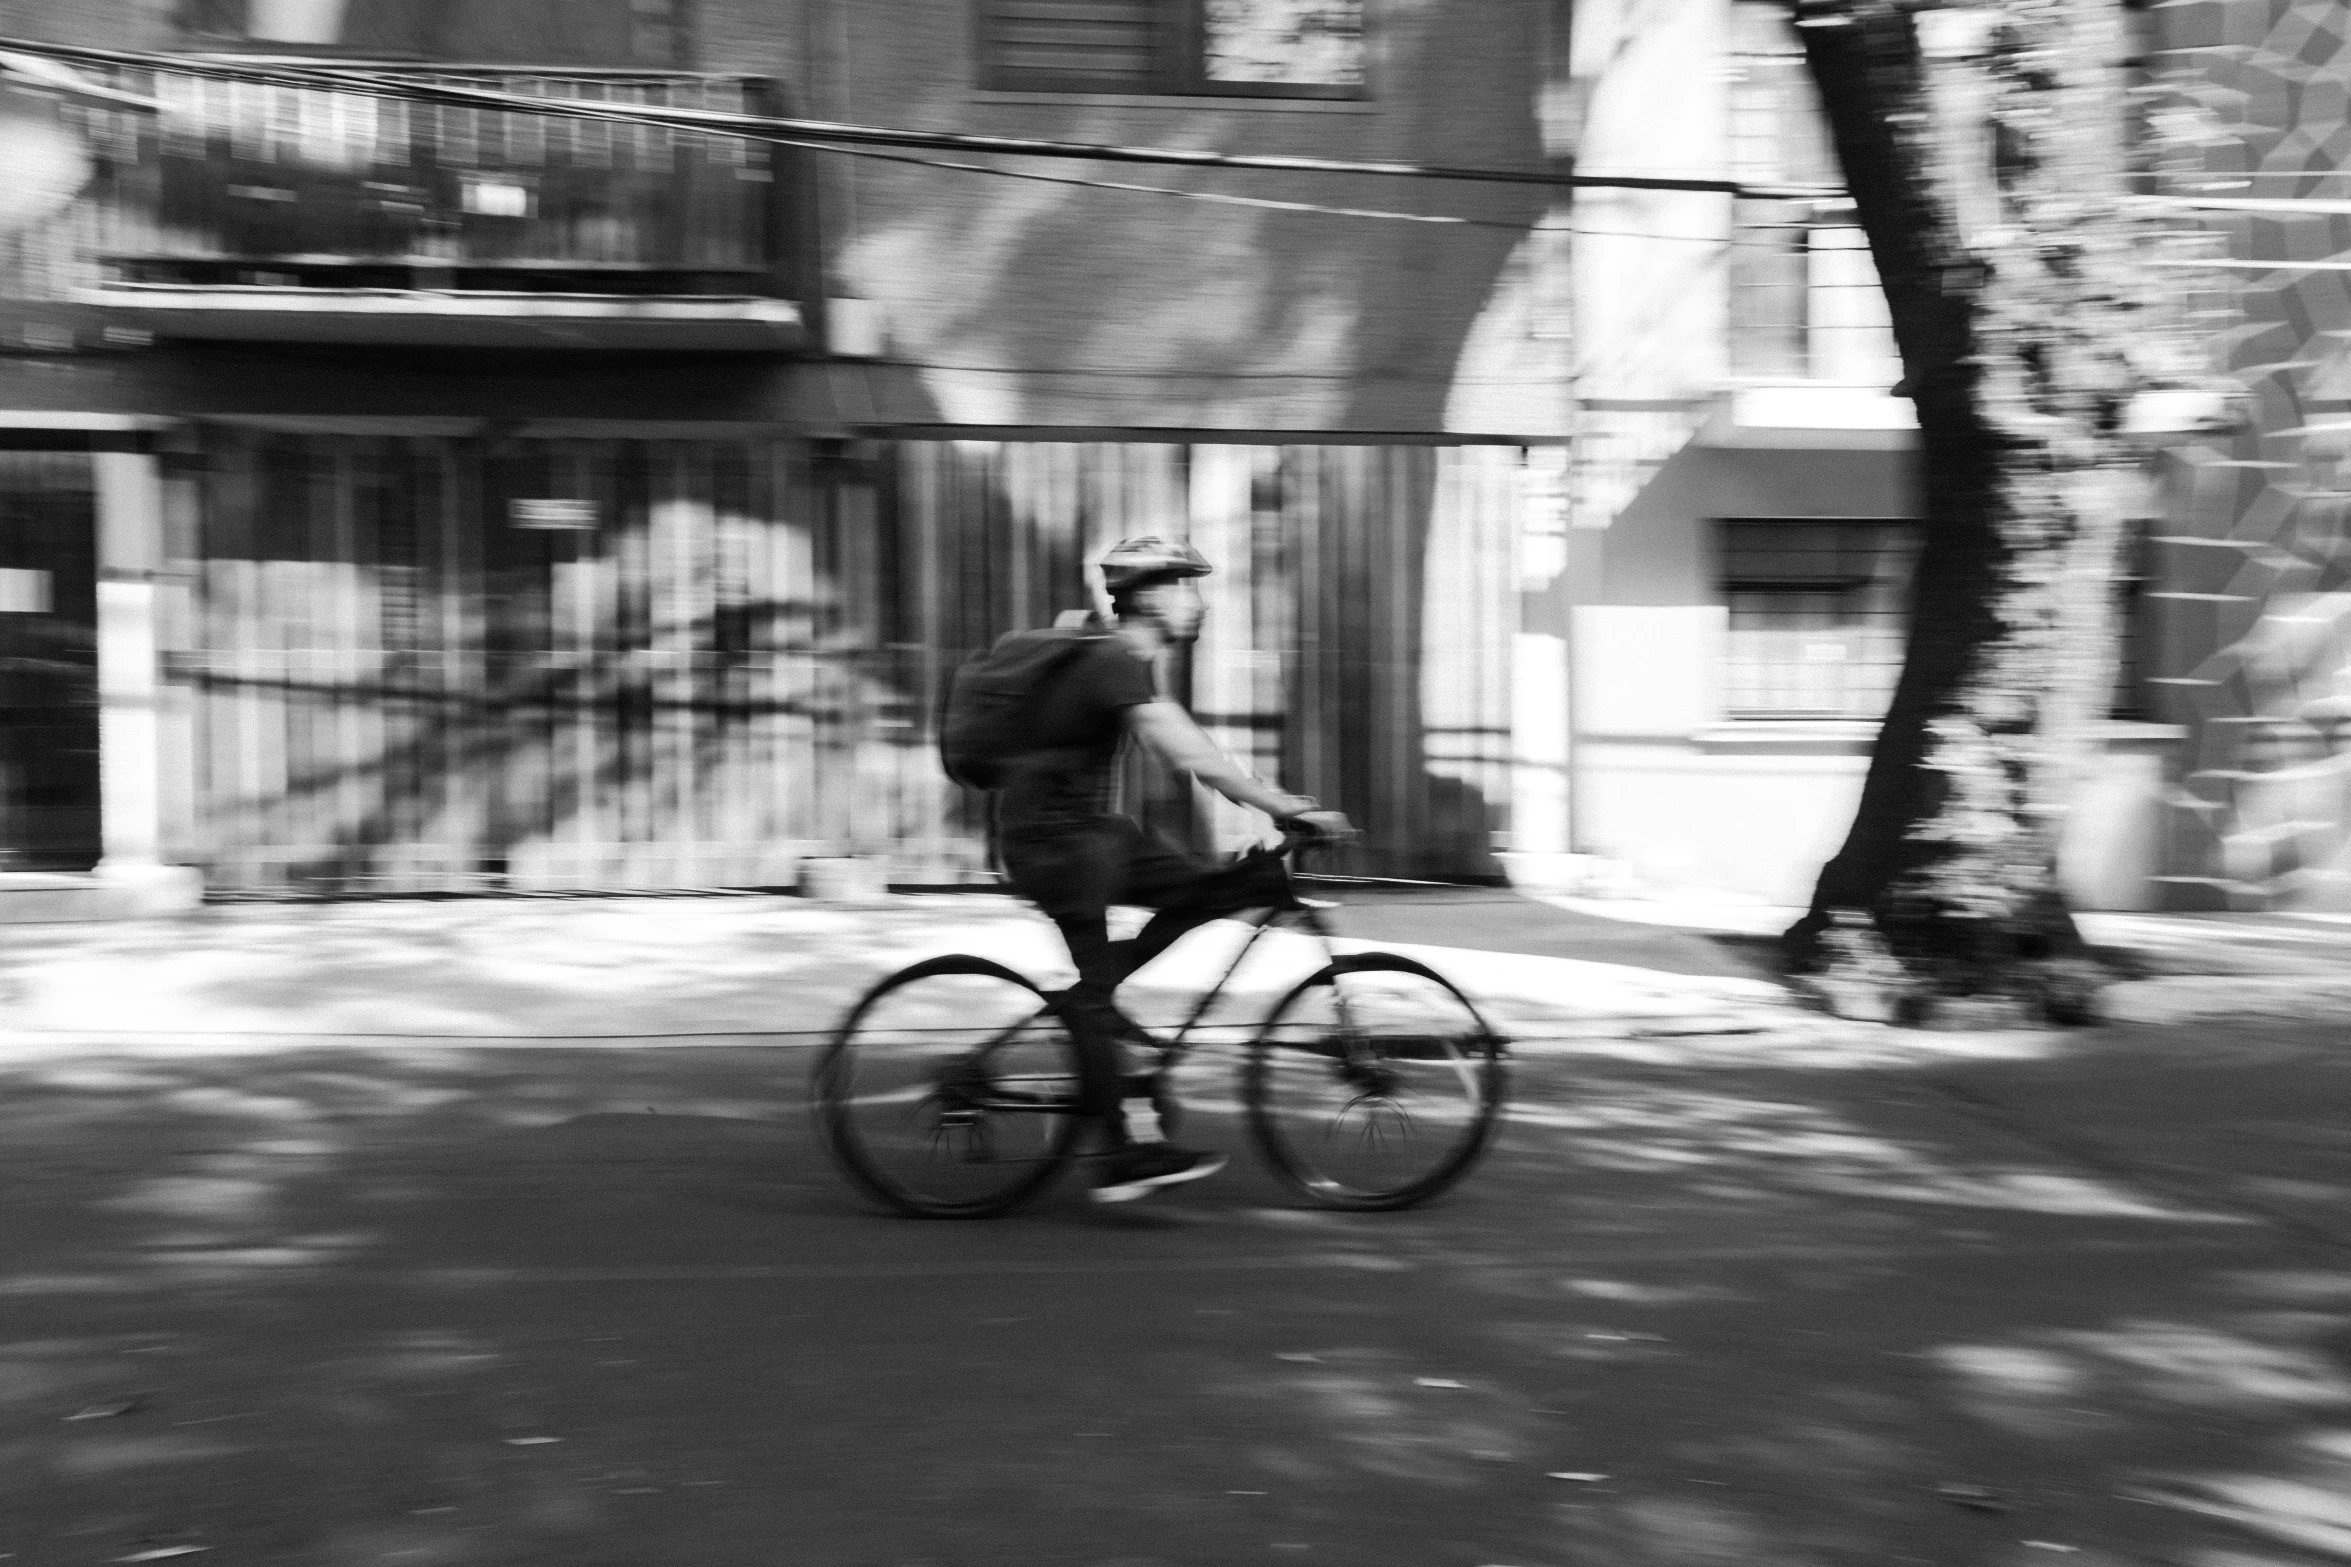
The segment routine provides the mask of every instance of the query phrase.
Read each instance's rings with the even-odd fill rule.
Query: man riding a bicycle
[[[1122,746],[1130,741],[1175,773],[1185,773],[1237,804],[1257,809],[1293,830],[1335,837],[1354,835],[1346,816],[1252,778],[1155,684],[1154,665],[1164,650],[1196,639],[1205,608],[1192,580],[1212,573],[1210,562],[1187,543],[1143,536],[1117,544],[1099,563],[1111,610],[1106,635],[1090,639],[1033,694],[1023,715],[1024,752],[1007,759],[996,798],[996,848],[1009,881],[1057,925],[1080,977],[1057,1003],[1079,1049],[1081,1114],[1098,1123],[1111,1146],[1091,1195],[1099,1202],[1122,1202],[1217,1172],[1225,1156],[1179,1147],[1161,1138],[1146,1099],[1130,1114],[1122,1107],[1125,1051],[1154,1052],[1154,1042],[1118,1010],[1113,995],[1127,977],[1199,924],[1245,910],[1294,905],[1279,859],[1253,854],[1219,868],[1114,809],[1114,784]],[[1106,914],[1112,904],[1141,905],[1156,912],[1130,941],[1110,940]]]

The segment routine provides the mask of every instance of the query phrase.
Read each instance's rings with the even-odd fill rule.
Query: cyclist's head
[[[1214,568],[1188,543],[1146,536],[1121,541],[1102,558],[1100,566],[1113,613],[1122,621],[1136,620],[1154,623],[1169,640],[1188,641],[1196,636],[1204,608],[1190,580],[1210,574]]]

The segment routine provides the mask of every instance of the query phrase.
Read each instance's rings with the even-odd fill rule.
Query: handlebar
[[[1295,860],[1305,850],[1329,851],[1344,848],[1361,837],[1359,833],[1342,838],[1311,828],[1301,828],[1292,823],[1280,823],[1281,843],[1272,852],[1278,856]],[[1388,876],[1342,875],[1325,872],[1315,874],[1314,881],[1349,885],[1424,888],[1450,888],[1458,884]]]
[[[1348,840],[1312,827],[1302,827],[1293,822],[1278,823],[1282,841],[1275,853],[1285,856],[1294,857],[1309,849],[1327,850],[1343,847]]]

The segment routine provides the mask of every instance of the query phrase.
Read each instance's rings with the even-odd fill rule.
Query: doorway
[[[95,495],[92,459],[83,453],[0,452],[0,871],[88,872],[100,857],[99,731],[96,647]]]

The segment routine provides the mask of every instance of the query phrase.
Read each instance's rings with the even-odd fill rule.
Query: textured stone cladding
[[[2189,120],[2187,167],[2173,154],[2161,190],[2216,199],[2295,198],[2313,203],[2303,210],[2182,212],[2175,256],[2290,264],[2178,269],[2212,335],[2213,360],[2252,392],[2251,418],[2234,434],[2181,447],[2165,457],[2162,511],[2153,528],[2147,602],[2154,718],[2186,728],[2177,768],[2166,794],[2165,906],[2180,909],[2351,909],[2351,354],[2351,8],[2341,0],[2168,0],[2150,14],[2166,74],[2202,104]]]

